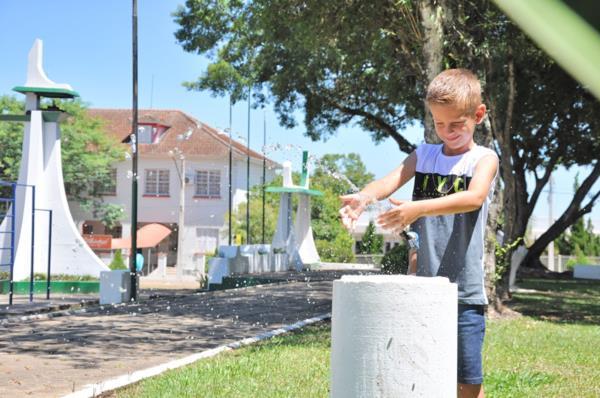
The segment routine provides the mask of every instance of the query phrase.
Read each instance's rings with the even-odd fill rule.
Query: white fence
[[[557,255],[554,258],[554,266],[549,267],[548,256],[540,256],[540,260],[545,267],[551,271],[558,272],[563,272],[568,270],[566,264],[571,260],[575,260],[576,258],[575,256]],[[600,257],[586,256],[592,265],[600,265]]]

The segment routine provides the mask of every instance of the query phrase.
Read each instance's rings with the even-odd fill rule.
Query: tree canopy
[[[175,35],[185,50],[210,56],[211,61],[203,75],[186,85],[189,89],[209,90],[218,95],[231,95],[234,101],[245,98],[251,85],[256,106],[272,102],[283,126],[294,126],[298,109],[303,111],[308,136],[314,139],[325,139],[343,124],[357,123],[377,141],[392,137],[403,152],[411,152],[415,147],[401,133],[411,122],[428,126],[423,101],[428,80],[443,68],[465,67],[476,72],[481,78],[489,116],[476,139],[480,143],[493,146],[500,154],[505,234],[508,241],[513,241],[524,234],[534,208],[553,171],[559,166],[590,165],[592,169],[557,223],[531,247],[527,260],[535,259],[545,247],[580,216],[591,210],[600,194],[592,189],[600,174],[599,104],[583,86],[569,76],[545,53],[538,48],[493,4],[487,0],[359,1],[340,1],[255,0],[251,1],[189,0],[173,14],[179,27]],[[535,176],[534,186],[527,185],[527,174]]]
[[[362,186],[369,182],[373,179],[373,175],[367,171],[366,167],[358,154],[327,154],[316,160],[313,172],[310,179],[310,188],[324,192],[323,196],[312,197],[311,215],[313,232],[318,251],[323,261],[353,261],[353,240],[351,236],[341,223],[339,217],[339,196],[351,190],[351,185]],[[251,190],[250,213],[250,243],[262,242],[262,186],[256,186]],[[279,195],[267,193],[265,199],[265,243],[272,242],[275,231],[279,206]],[[242,241],[247,242],[246,235],[246,204],[242,203],[234,213],[233,217],[234,223],[233,233],[242,237]],[[283,178],[279,177],[268,185],[281,186]],[[294,173],[294,181],[299,181],[300,176]],[[297,205],[297,201],[293,201],[294,210]]]
[[[71,115],[69,119],[61,124],[61,142],[63,175],[68,199],[78,202],[98,215],[109,224],[113,223],[119,216],[120,210],[116,211],[115,205],[106,205],[101,202],[101,198],[95,195],[94,189],[110,182],[110,168],[112,164],[123,159],[124,151],[121,145],[102,131],[102,121],[87,116],[84,104],[78,101],[72,102],[65,101],[54,104]],[[0,179],[7,181],[17,181],[22,149],[23,125],[19,123],[0,123],[0,147],[2,151],[0,158]],[[0,113],[15,114],[24,114],[24,103],[11,96],[0,96]]]

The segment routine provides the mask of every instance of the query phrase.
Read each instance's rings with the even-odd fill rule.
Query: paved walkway
[[[295,322],[331,311],[331,294],[332,280],[344,273],[357,273],[357,271],[341,272],[318,272],[311,276],[294,278],[296,281],[239,289],[211,292],[163,295],[153,298],[143,294],[139,303],[114,306],[87,306],[85,311],[66,316],[37,320],[21,321],[13,316],[0,325],[0,397],[57,397],[79,389],[88,384],[100,382],[110,378],[146,368],[255,335]]]

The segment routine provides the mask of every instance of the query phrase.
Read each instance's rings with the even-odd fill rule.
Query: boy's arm
[[[361,190],[361,194],[368,196],[377,200],[381,200],[387,198],[411,179],[415,176],[417,156],[414,150],[399,166],[383,178],[372,182],[366,186]]]
[[[397,168],[384,177],[370,183],[358,193],[354,194],[340,196],[342,203],[342,207],[339,212],[343,223],[346,227],[351,229],[356,221],[367,205],[389,196],[408,181],[415,176],[417,156],[414,150]]]
[[[418,201],[399,201],[390,199],[393,204],[398,206],[380,216],[378,221],[384,228],[397,230],[401,229],[410,224],[420,217],[462,213],[473,211],[480,208],[484,202],[487,196],[491,185],[496,175],[498,168],[498,158],[493,155],[489,155],[482,158],[477,165],[467,191],[459,192],[443,197]]]
[[[415,275],[417,271],[417,250],[415,249],[410,249],[409,251],[408,258],[409,256],[407,275]]]

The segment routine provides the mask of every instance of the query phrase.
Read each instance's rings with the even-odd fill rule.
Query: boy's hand
[[[385,229],[390,229],[398,233],[411,224],[421,216],[420,211],[415,202],[409,201],[403,201],[390,198],[390,202],[396,206],[382,214],[378,218],[378,222],[381,227]]]
[[[367,206],[377,201],[372,196],[361,193],[357,193],[355,194],[344,195],[339,197],[342,201],[342,207],[339,212],[343,224],[348,230],[353,230],[357,220]]]

